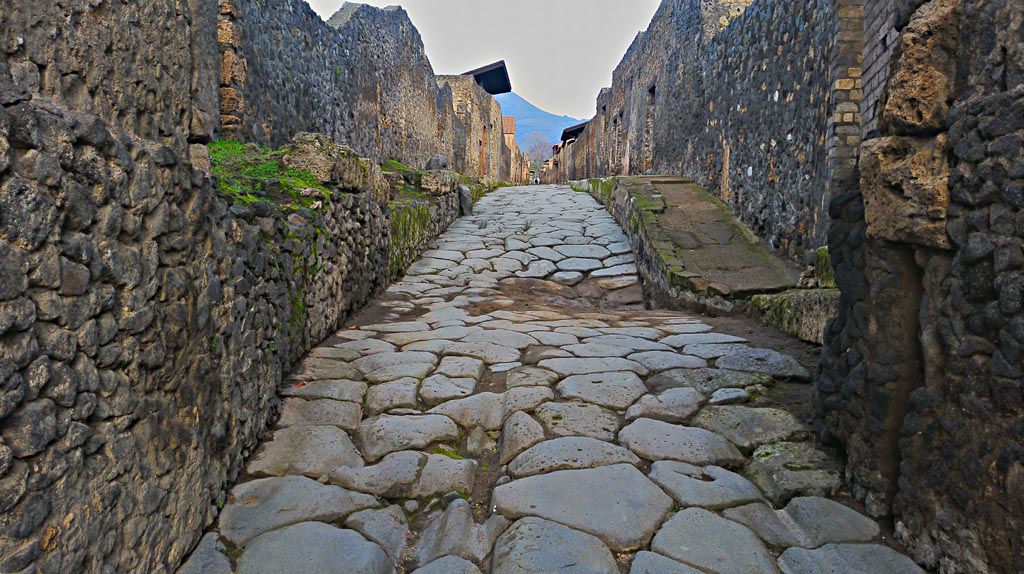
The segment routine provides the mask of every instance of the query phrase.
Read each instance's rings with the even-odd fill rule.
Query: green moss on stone
[[[815,275],[818,281],[820,287],[827,288],[835,288],[836,286],[834,269],[832,265],[829,251],[827,247],[821,247],[816,251],[815,270]]]
[[[270,201],[290,210],[304,208],[322,212],[326,210],[331,193],[312,173],[284,166],[281,159],[288,152],[287,148],[275,151],[266,148],[230,140],[219,140],[208,145],[212,173],[216,181],[216,191],[241,203],[248,204],[263,201]]]

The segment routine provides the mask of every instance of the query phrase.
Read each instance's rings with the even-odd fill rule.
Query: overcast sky
[[[553,113],[588,119],[594,115],[596,97],[600,89],[610,85],[612,72],[638,32],[647,28],[660,0],[368,0],[363,3],[379,6],[400,5],[405,8],[423,38],[427,54],[436,72],[440,74],[460,73],[503,59],[507,62],[514,91],[541,108]],[[343,0],[307,0],[325,20],[343,4]]]

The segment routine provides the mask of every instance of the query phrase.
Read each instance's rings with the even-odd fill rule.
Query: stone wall
[[[402,7],[376,8],[367,5],[347,3],[325,23],[303,0],[282,0],[271,7],[257,0],[220,0],[219,40],[222,48],[221,107],[225,137],[275,146],[283,145],[299,132],[323,133],[377,162],[393,159],[421,169],[437,154],[450,158],[450,168],[472,175],[511,180],[512,156],[521,154],[517,147],[504,144],[500,106],[469,77],[439,82],[426,56],[420,35]],[[464,93],[452,94],[464,80],[479,92],[476,106],[463,106]],[[488,129],[485,145],[488,161],[478,161],[483,125]]]
[[[664,0],[647,31],[639,35],[614,73],[611,89],[598,98],[597,113],[579,139],[563,151],[558,161],[563,172],[546,176],[550,180],[650,173],[683,175],[716,192],[754,232],[795,259],[802,259],[824,243],[828,221],[827,202],[834,181],[852,173],[859,139],[861,0],[813,0],[801,3],[776,0],[724,0],[713,2],[693,0]],[[833,167],[845,171],[832,175]]]
[[[842,294],[841,312],[829,327],[818,383],[818,406],[830,434],[844,443],[849,459],[847,474],[854,496],[865,501],[871,514],[895,516],[897,535],[913,549],[916,560],[943,573],[1006,573],[1024,571],[1024,462],[1024,402],[1021,383],[1024,378],[1024,141],[1024,7],[1020,3],[985,0],[933,0],[929,2],[879,2],[872,10],[890,19],[891,24],[872,24],[883,16],[870,16],[865,33],[866,68],[886,77],[873,116],[864,116],[865,141],[860,155],[861,187],[832,199],[829,244]],[[887,30],[900,31],[890,58],[878,43]]]
[[[11,3],[0,14],[0,259],[0,572],[171,573],[215,516],[226,487],[275,415],[278,385],[291,364],[341,325],[347,316],[390,281],[391,218],[381,177],[370,163],[315,136],[294,143],[289,161],[316,174],[333,191],[314,210],[265,201],[239,201],[214,189],[207,145],[220,130],[218,87],[223,80],[215,4],[166,0],[133,3],[72,1]],[[449,192],[439,199],[428,223],[451,221],[456,203]],[[243,68],[252,79],[253,62]]]

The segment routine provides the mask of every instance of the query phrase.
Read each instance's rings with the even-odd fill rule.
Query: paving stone
[[[646,459],[651,461],[666,460],[674,460],[697,465],[715,465],[729,467],[741,466],[745,461],[743,455],[726,439],[720,435],[703,429],[680,426],[650,419],[638,419],[619,432],[619,443]]]
[[[306,399],[328,399],[358,403],[363,402],[367,388],[367,383],[361,381],[341,380],[329,380],[324,380],[286,384],[279,393],[285,397],[296,397]]]
[[[388,342],[373,338],[351,341],[338,345],[339,348],[350,349],[359,352],[362,356],[372,355],[380,353],[395,352],[395,346]],[[372,333],[356,331],[355,334],[363,334],[372,337]]]
[[[748,340],[736,336],[718,333],[690,333],[669,336],[664,338],[659,342],[677,348],[683,348],[690,345],[701,344],[745,343]]]
[[[577,337],[565,333],[549,332],[534,332],[530,334],[542,345],[554,346],[561,347],[567,345],[577,344],[579,341]]]
[[[370,331],[381,333],[399,333],[421,331],[429,330],[429,325],[423,322],[415,321],[417,322],[395,322],[362,326],[361,330]]]
[[[344,530],[319,522],[304,522],[263,534],[250,542],[238,562],[237,574],[280,574],[284,572],[302,572],[322,574],[396,574],[394,566],[385,551],[353,530]]]
[[[522,263],[516,260],[503,257],[492,259],[491,262],[495,270],[499,272],[504,271],[510,273],[514,273],[523,270],[524,267]]]
[[[520,479],[495,488],[492,497],[492,505],[498,513],[513,519],[529,516],[538,516],[597,536],[613,550],[622,551],[644,547],[672,507],[672,500],[632,465],[621,464],[590,469],[557,471],[547,474]]]
[[[615,255],[623,254],[631,252],[631,247],[628,242],[616,242],[618,243],[613,243],[607,246],[610,252]]]
[[[770,408],[754,408],[742,406],[707,406],[690,421],[691,426],[704,428],[726,437],[743,452],[749,453],[762,444],[803,439],[809,435],[809,429],[792,414],[787,411]]]
[[[469,459],[457,459],[441,454],[429,454],[416,483],[411,498],[422,498],[454,492],[472,492],[476,476],[477,465],[476,461]]]
[[[348,430],[355,429],[362,417],[362,410],[360,405],[355,403],[325,399],[308,400],[296,398],[289,398],[284,401],[279,425],[283,427],[296,426],[315,426],[332,425]]]
[[[784,574],[814,574],[831,573],[854,574],[926,574],[923,570],[909,558],[885,546],[877,545],[845,544],[830,544],[818,549],[810,550],[799,548],[790,548],[780,556],[779,563]]]
[[[450,418],[435,414],[418,416],[397,416],[385,415],[365,420],[357,426],[356,435],[357,443],[369,462],[375,461],[390,453],[410,449],[422,449],[433,443],[454,440],[459,436],[458,426]]]
[[[295,369],[294,374],[289,377],[293,380],[306,382],[329,379],[334,380],[342,379],[361,380],[362,376],[358,370],[347,362],[321,359],[307,359]]]
[[[562,271],[589,272],[587,271],[601,270],[603,265],[600,260],[585,258],[571,258],[560,261],[556,264],[558,269]]]
[[[535,367],[519,367],[509,372],[506,376],[506,387],[510,388],[530,386],[549,386],[558,380],[558,375],[548,370]]]
[[[334,426],[293,426],[274,431],[272,440],[261,445],[247,467],[247,472],[257,477],[272,476],[283,476],[292,474],[318,478],[341,466],[362,467],[364,463],[346,431]]]
[[[743,388],[758,384],[769,386],[774,384],[774,380],[766,375],[751,373],[745,373],[706,368],[708,369],[676,369],[659,373],[647,379],[646,384],[651,391],[658,392],[672,388],[692,387],[696,389],[706,396],[721,388]]]
[[[642,285],[635,283],[630,286],[614,291],[608,294],[604,299],[605,302],[614,305],[629,305],[641,303],[645,301],[645,297]]]
[[[600,278],[613,277],[627,275],[637,275],[638,271],[635,264],[624,264],[611,267],[599,269],[590,274],[590,278]]]
[[[490,365],[517,361],[521,354],[519,350],[487,342],[455,342],[438,340],[436,341],[424,341],[411,344],[405,348],[409,350],[429,350],[437,353],[449,355],[460,355],[472,357],[479,359]]]
[[[620,427],[619,418],[611,411],[595,405],[576,403],[545,403],[537,409],[536,416],[551,435],[556,436],[585,436],[611,442],[615,440],[615,436]]]
[[[603,262],[606,267],[613,267],[625,264],[630,264],[635,263],[636,259],[632,253],[614,256],[604,259]]]
[[[467,343],[492,343],[504,347],[518,349],[522,350],[530,346],[539,344],[537,340],[531,336],[526,334],[513,331],[503,330],[483,330],[469,335],[462,340]]]
[[[331,360],[348,362],[359,358],[363,355],[356,350],[327,346],[322,346],[311,349],[309,353],[310,358]]]
[[[508,527],[510,522],[502,516],[492,515],[483,526],[475,524],[471,506],[466,500],[458,498],[451,502],[442,514],[431,522],[423,532],[415,548],[416,564],[425,565],[445,556],[454,556],[481,563],[490,552],[496,540]]]
[[[703,574],[700,571],[655,553],[646,551],[641,551],[636,554],[630,568],[629,574]]]
[[[401,561],[403,552],[408,543],[408,534],[409,526],[404,512],[400,506],[393,505],[383,509],[369,509],[357,512],[349,516],[344,523],[346,527],[356,531],[382,548],[396,565]]]
[[[476,331],[481,330],[477,327],[452,326],[439,328],[429,331],[421,331],[409,333],[397,333],[385,335],[384,339],[389,342],[399,346],[404,346],[416,342],[426,340],[444,339],[449,340],[458,340]],[[426,360],[412,361],[415,362],[430,362]]]
[[[562,397],[569,399],[577,399],[594,404],[618,410],[624,409],[631,405],[646,392],[646,388],[641,380],[636,374],[626,371],[569,376],[557,385],[556,389]]]
[[[409,378],[420,379],[424,378],[432,372],[434,368],[434,364],[428,363],[410,363],[405,364],[386,366],[371,372],[366,375],[367,380],[376,384],[389,382],[404,378]]]
[[[532,411],[542,404],[554,399],[554,393],[550,388],[533,386],[534,387],[517,387],[510,389],[503,394],[503,400],[502,404],[503,414],[503,420],[512,414],[519,411]]]
[[[666,390],[656,395],[645,395],[633,405],[626,410],[625,417],[627,421],[643,418],[653,419],[671,423],[682,423],[689,419],[699,408],[704,399],[703,395],[694,389],[685,387]]]
[[[544,360],[539,363],[539,367],[548,369],[562,375],[575,375],[621,371],[631,371],[642,376],[649,374],[647,368],[637,362],[615,357],[581,359],[577,358],[561,358]]]
[[[540,258],[553,262],[557,262],[567,258],[566,256],[551,248],[544,246],[536,247],[527,250],[528,253]]]
[[[792,357],[773,350],[750,348],[742,351],[736,351],[719,358],[716,363],[718,368],[739,371],[759,373],[786,379],[793,379],[801,381],[810,381],[811,377],[809,372]]]
[[[746,345],[739,343],[723,343],[721,344],[693,344],[683,347],[682,352],[688,355],[691,355],[706,359],[715,359],[734,352],[741,352],[751,348]]]
[[[524,265],[529,265],[533,262],[537,261],[539,257],[520,250],[513,250],[504,253],[503,257],[517,260]]]
[[[211,533],[204,535],[199,544],[185,563],[177,570],[175,574],[232,574],[232,564],[226,555],[226,548],[219,542],[217,533]]]
[[[344,517],[353,512],[379,505],[378,501],[373,496],[349,491],[340,487],[320,484],[306,477],[288,476],[260,479],[239,484],[231,490],[231,501],[224,508],[219,517],[219,532],[226,539],[238,547],[244,547],[248,541],[264,533],[292,524],[309,521],[321,521],[330,522]]]
[[[592,343],[586,343],[584,344],[573,344],[562,347],[562,349],[578,357],[585,358],[598,358],[617,357],[622,358],[633,353],[632,349],[622,347]]]
[[[397,408],[416,408],[418,404],[418,396],[419,380],[412,378],[405,378],[383,384],[374,386],[369,389],[366,396],[366,404],[367,414],[371,416]]]
[[[471,457],[478,458],[482,457],[493,452],[497,452],[497,444],[482,427],[475,427],[469,434],[467,440],[466,451]]]
[[[646,367],[653,372],[658,372],[680,368],[687,368],[694,369],[707,367],[707,362],[701,358],[668,351],[649,351],[632,354],[628,356],[629,359],[638,362]]]
[[[771,555],[756,535],[747,528],[701,508],[687,508],[674,515],[655,535],[651,547],[653,551],[697,568],[718,574],[775,574],[779,572]]]
[[[525,270],[517,272],[516,276],[523,278],[544,278],[558,271],[558,269],[554,263],[543,258],[542,260],[531,262]]]
[[[586,343],[620,347],[631,350],[632,352],[645,351],[672,351],[673,348],[665,344],[648,340],[643,338],[623,335],[604,335],[597,331],[596,336],[588,337],[585,341]]]
[[[768,544],[779,549],[797,546],[805,548],[817,548],[830,543],[846,543],[869,542],[880,533],[879,526],[872,520],[837,502],[818,497],[799,497],[791,500],[785,509],[776,511],[765,503],[756,503],[728,509],[722,514],[727,518],[750,528]]]
[[[424,258],[439,259],[456,262],[461,261],[465,257],[463,253],[458,251],[452,251],[430,250],[431,251],[424,252],[421,257]]]
[[[544,440],[545,437],[543,427],[529,415],[521,411],[512,414],[503,425],[501,436],[499,456],[500,464],[505,465],[525,450]]]
[[[474,395],[464,398],[449,401],[430,409],[429,413],[444,415],[453,420],[462,427],[468,429],[480,427],[490,430],[496,430],[500,428],[503,422],[503,395],[489,392]]]
[[[592,259],[599,260],[607,258],[611,256],[611,252],[606,248],[602,246],[590,244],[591,245],[565,245],[555,246],[554,250],[559,253],[568,258]]]
[[[551,276],[551,280],[559,284],[567,286],[574,286],[583,280],[585,276],[581,273],[576,271],[561,271]]]
[[[715,510],[756,502],[763,500],[761,493],[754,485],[740,475],[716,466],[698,467],[678,461],[660,461],[653,463],[649,477],[666,491],[683,507],[695,506]]]
[[[605,279],[599,279],[593,282],[602,289],[610,291],[625,289],[634,284],[640,282],[640,278],[635,275],[624,275],[616,277],[609,277]]]
[[[451,378],[445,375],[438,374],[424,380],[419,389],[419,394],[424,403],[431,407],[451,400],[471,396],[478,381],[474,378]]]
[[[402,451],[389,454],[375,465],[362,468],[342,467],[333,470],[330,476],[330,483],[357,491],[390,498],[405,498],[412,497],[422,469],[426,465],[428,458],[427,454],[411,451]]]
[[[508,472],[514,479],[561,470],[585,469],[624,463],[637,465],[641,460],[628,450],[610,443],[587,437],[562,437],[537,444],[516,457],[508,466]]]
[[[434,561],[427,565],[413,571],[412,574],[482,574],[480,570],[471,562],[461,558],[453,556],[447,556]]]
[[[840,465],[808,442],[785,442],[764,445],[755,450],[749,463],[742,473],[760,489],[775,506],[786,505],[794,496],[829,496],[840,488]]]
[[[744,389],[739,389],[723,388],[715,391],[709,400],[709,405],[724,405],[749,402],[750,396],[748,391]]]
[[[436,366],[438,358],[433,353],[423,352],[385,352],[367,356],[351,363],[355,368],[364,373],[369,373],[387,367],[397,366],[420,363],[426,363]]]

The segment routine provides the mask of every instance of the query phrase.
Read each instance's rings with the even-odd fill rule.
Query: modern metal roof
[[[564,142],[577,138],[584,130],[587,125],[588,125],[589,121],[587,121],[567,128],[562,132],[561,141]]]

